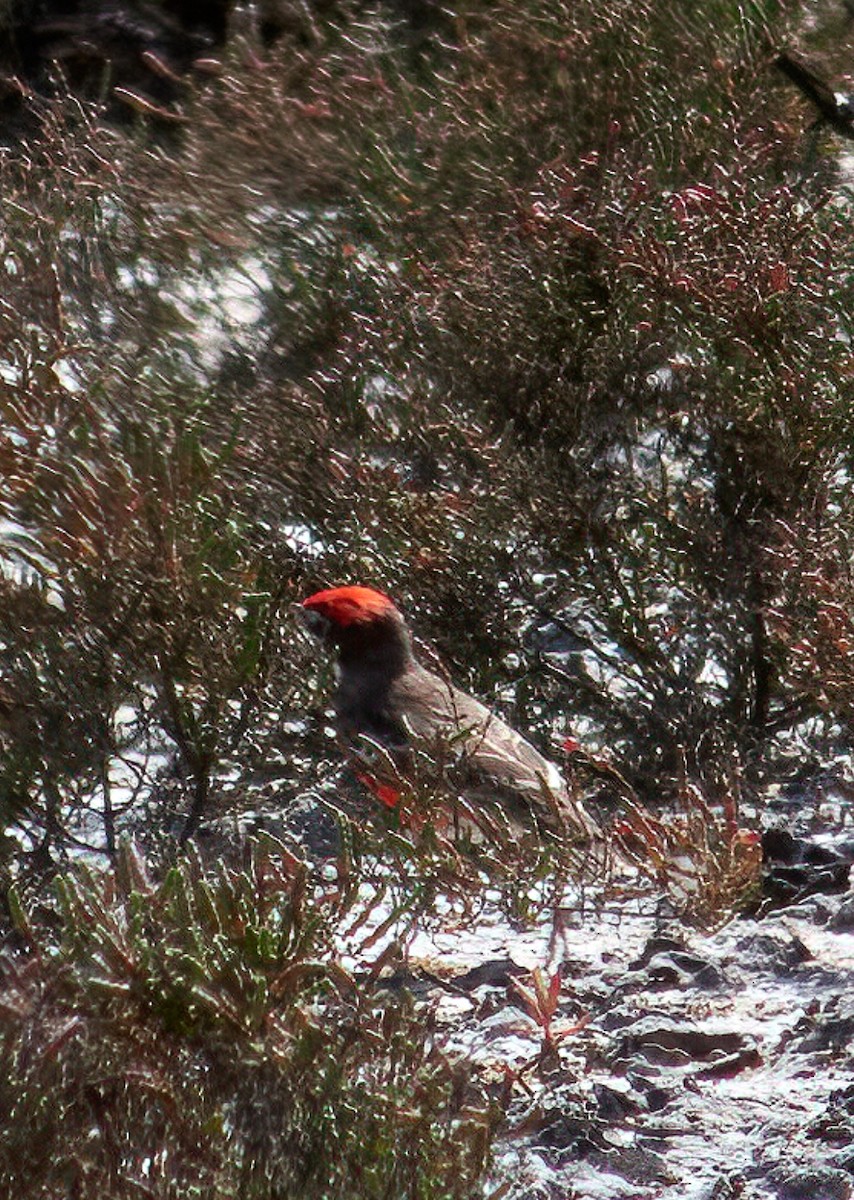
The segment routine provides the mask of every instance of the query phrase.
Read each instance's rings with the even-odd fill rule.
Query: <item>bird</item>
[[[336,652],[338,681],[334,702],[337,730],[357,777],[387,808],[398,808],[405,797],[425,784],[436,793],[462,801],[467,821],[488,838],[513,837],[520,831],[543,833],[581,849],[604,846],[602,830],[570,790],[557,767],[486,705],[421,664],[416,657],[407,624],[391,598],[367,585],[346,585],[318,591],[301,602],[308,629]]]

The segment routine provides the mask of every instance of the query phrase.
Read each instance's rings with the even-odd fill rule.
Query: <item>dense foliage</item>
[[[714,875],[703,903],[729,904],[750,876],[738,842],[737,802],[847,748],[854,703],[850,565],[854,247],[848,199],[820,142],[807,154],[802,107],[770,70],[774,51],[800,13],[796,3],[719,1],[678,11],[662,0],[471,3],[444,10],[306,4],[271,47],[235,31],[219,72],[187,83],[165,126],[118,129],[73,95],[30,101],[38,125],[1,155],[0,319],[0,862],[8,898],[2,1104],[18,1132],[2,1169],[26,1194],[185,1195],[287,1197],[476,1195],[491,1127],[485,1100],[467,1109],[462,1082],[406,1005],[355,987],[333,935],[360,889],[340,886],[335,900],[281,845],[246,848],[247,832],[318,796],[334,800],[344,789],[324,713],[329,685],[290,610],[311,589],[331,582],[367,581],[392,594],[459,681],[488,698],[546,748],[571,732],[585,747],[578,778],[603,804],[625,802],[624,825],[666,874],[668,830],[655,817],[668,802],[689,811],[682,841]],[[426,913],[451,871],[441,854],[422,889],[417,856],[392,830],[393,866]],[[173,862],[178,844],[205,830],[221,866]],[[54,1165],[36,1165],[26,1146],[50,1146]],[[619,787],[589,768],[604,751]],[[306,1168],[328,1146],[328,1177]]]

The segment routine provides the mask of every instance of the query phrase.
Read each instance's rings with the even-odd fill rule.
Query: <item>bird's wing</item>
[[[509,802],[517,818],[534,813],[541,823],[553,827],[560,823],[559,814],[586,835],[597,836],[600,831],[581,805],[571,798],[560,772],[521,735],[484,705],[427,670],[418,667],[401,675],[394,685],[394,702],[397,710],[406,714],[406,722],[414,741],[423,744],[426,752],[434,755],[439,751],[447,762],[459,770],[466,784],[485,798]]]

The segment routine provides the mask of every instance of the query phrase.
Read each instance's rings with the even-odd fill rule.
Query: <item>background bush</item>
[[[358,1114],[351,1136],[377,1152],[362,1168],[346,1159],[352,1195],[424,1195],[466,1195],[483,1163],[486,1117],[459,1143],[422,1123],[425,1111],[453,1113],[453,1067],[437,1068],[404,1009],[377,1010],[339,982],[329,912],[311,887],[302,900],[321,932],[320,969],[282,997],[268,990],[290,962],[292,867],[273,902],[243,861],[250,814],[279,812],[309,794],[338,795],[340,766],[326,728],[328,682],[289,607],[319,585],[360,580],[390,592],[461,683],[486,697],[545,747],[569,732],[608,758],[652,810],[697,790],[705,812],[780,782],[848,747],[852,702],[849,600],[852,253],[848,196],[829,156],[804,157],[804,112],[770,65],[799,16],[798,4],[714,2],[696,16],[655,0],[509,4],[502,1],[443,10],[318,4],[287,11],[270,46],[235,21],[220,71],[177,82],[159,125],[116,128],[97,105],[62,91],[28,103],[37,118],[0,161],[3,220],[0,301],[0,691],[2,871],[22,898],[8,906],[7,1112],[20,1113],[21,1136],[68,1142],[55,1170],[115,1195],[142,1173],[156,1195],[172,1195],[173,1163],[219,1195],[343,1195],[338,1177],[307,1184],[303,1167],[311,1146],[333,1135],[322,1104]],[[166,871],[179,836],[214,818],[230,822],[223,877],[198,864]],[[388,1102],[422,1131],[406,1165],[381,1140]],[[284,1095],[263,1146],[249,1137],[258,1096]],[[136,835],[148,864],[124,883],[117,857],[121,833]],[[379,1048],[375,1075],[343,1050],[353,1028]],[[93,850],[114,861],[62,879],[57,900],[47,881]],[[60,1178],[42,1175],[28,1194],[54,1194]],[[311,1042],[318,1004],[329,1045]],[[410,1089],[387,1098],[404,1061]]]

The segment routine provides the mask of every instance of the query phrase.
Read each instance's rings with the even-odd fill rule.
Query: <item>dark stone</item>
[[[809,950],[798,937],[788,934],[776,936],[770,934],[755,934],[739,940],[735,947],[738,966],[754,971],[758,968],[771,971],[775,975],[784,977],[811,960],[812,956]]]
[[[722,1176],[712,1184],[709,1190],[704,1196],[704,1200],[736,1200],[745,1195],[746,1182],[743,1175],[736,1174],[731,1176]]]
[[[628,969],[633,971],[643,969],[659,954],[684,950],[684,944],[674,938],[663,936],[656,936],[648,939],[639,957],[628,964]]]
[[[709,989],[719,986],[723,979],[716,967],[707,960],[686,949],[682,942],[667,936],[649,938],[640,956],[629,964],[629,971],[635,975],[637,984],[662,988],[694,986]]]
[[[499,987],[506,987],[512,979],[527,975],[526,970],[509,958],[502,958],[487,961],[454,978],[453,982],[456,989],[465,992],[470,992],[484,986]]]
[[[854,1149],[849,1149],[839,1155],[835,1156],[834,1161],[834,1166],[850,1175],[854,1176]],[[848,1146],[854,1145],[854,1128],[848,1130]]]
[[[816,866],[836,864],[847,860],[837,850],[794,836],[786,830],[778,829],[768,829],[762,836],[763,859],[786,865],[798,865],[803,864]]]
[[[809,896],[819,894],[834,894],[847,889],[852,862],[851,855],[806,839],[793,836],[787,829],[773,828],[765,831],[762,837],[763,858],[765,865],[762,887],[764,900],[759,907],[762,913],[781,906],[793,904]]]
[[[598,1144],[591,1136],[591,1124],[589,1120],[575,1116],[561,1114],[555,1119],[548,1121],[541,1130],[535,1143],[553,1150],[570,1151],[575,1158],[584,1158],[594,1150],[601,1147],[601,1140]]]
[[[598,1083],[594,1085],[593,1092],[597,1103],[599,1116],[606,1121],[613,1122],[620,1121],[628,1115],[633,1115],[637,1113],[640,1107],[637,1101],[631,1095],[609,1087],[604,1084]]]
[[[672,1094],[669,1090],[659,1087],[651,1087],[645,1094],[646,1105],[649,1112],[658,1112],[663,1110],[672,1100]]]
[[[750,1046],[734,1054],[726,1056],[718,1060],[711,1065],[697,1072],[696,1078],[717,1079],[731,1078],[745,1070],[753,1070],[761,1066],[763,1062],[761,1055],[756,1047]]]
[[[774,866],[764,872],[762,887],[765,903],[760,907],[763,914],[776,907],[792,904],[814,894],[835,894],[848,889],[851,864],[842,862],[820,866],[810,865]]]
[[[707,1062],[714,1058],[745,1054],[753,1050],[752,1044],[741,1033],[709,1032],[655,1016],[640,1019],[622,1038],[617,1053],[620,1060],[639,1055],[648,1061],[663,1065],[684,1065],[696,1061]]]
[[[648,964],[646,972],[651,982],[659,985],[688,987],[693,986],[708,990],[719,987],[723,977],[714,965],[685,952],[675,951],[656,955]]]
[[[854,930],[854,895],[845,898],[836,913],[829,920],[828,927],[835,932],[842,932]]]
[[[818,1023],[811,1033],[807,1034],[796,1048],[799,1053],[832,1052],[839,1052],[848,1048],[854,1040],[854,1014],[827,1019]]]
[[[843,1155],[835,1159],[834,1165],[854,1174],[854,1085],[847,1088],[835,1091],[830,1095],[825,1112],[811,1121],[806,1131],[809,1138],[825,1145],[843,1148]]]
[[[341,852],[341,834],[339,825],[332,812],[309,797],[302,797],[293,803],[284,815],[286,830],[292,837],[296,838],[311,856],[319,859],[335,857]],[[260,830],[264,828],[263,818],[259,825]]]
[[[808,1167],[782,1168],[775,1172],[772,1182],[775,1187],[778,1200],[850,1200],[852,1193],[852,1182],[850,1177],[844,1172],[835,1168],[818,1165]]]

